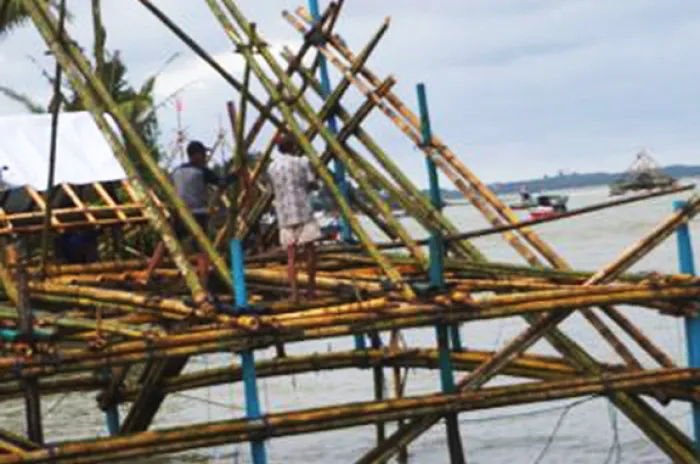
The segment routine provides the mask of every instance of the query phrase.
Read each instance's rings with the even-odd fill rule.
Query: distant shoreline
[[[625,172],[612,173],[596,172],[594,173],[581,173],[563,174],[555,176],[546,176],[541,178],[508,182],[496,182],[488,185],[491,190],[500,195],[519,192],[524,186],[531,192],[574,189],[601,186],[607,186],[622,176]],[[664,172],[677,179],[700,176],[700,165],[671,165],[661,168]],[[450,201],[463,199],[463,193],[453,190],[442,190],[443,198]]]

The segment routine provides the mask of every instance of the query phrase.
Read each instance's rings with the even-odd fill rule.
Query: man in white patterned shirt
[[[299,302],[296,261],[300,246],[306,256],[308,279],[307,297],[313,298],[315,289],[316,254],[314,241],[321,239],[320,227],[314,217],[311,201],[311,191],[318,188],[314,174],[308,159],[305,158],[294,136],[288,133],[282,133],[276,139],[278,151],[274,154],[267,172],[274,194],[274,204],[278,221],[281,247],[287,247],[288,257],[288,275],[291,293],[290,299],[295,302]]]

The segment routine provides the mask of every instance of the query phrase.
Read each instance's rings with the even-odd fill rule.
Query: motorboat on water
[[[510,208],[514,210],[528,210],[531,218],[536,219],[554,216],[566,212],[569,196],[565,195],[560,195],[542,194],[532,195],[527,192],[521,192],[521,200],[517,203],[511,204]]]

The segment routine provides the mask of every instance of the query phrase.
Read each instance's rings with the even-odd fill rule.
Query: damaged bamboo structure
[[[217,192],[215,208],[225,212],[212,238],[199,226],[88,62],[46,2],[21,1],[73,89],[79,94],[129,177],[121,181],[77,186],[62,184],[39,192],[26,185],[19,189],[29,207],[11,212],[8,192],[0,193],[0,283],[0,402],[27,398],[28,439],[0,425],[0,462],[102,463],[245,442],[252,443],[253,463],[265,463],[265,439],[368,425],[376,426],[376,446],[357,458],[357,463],[383,463],[396,456],[406,461],[412,441],[445,419],[450,463],[466,462],[470,440],[461,441],[458,413],[594,395],[606,398],[673,462],[697,463],[697,451],[691,439],[651,404],[678,401],[693,404],[700,399],[700,366],[680,367],[627,314],[630,306],[666,317],[693,319],[699,315],[700,279],[687,275],[637,275],[629,269],[700,212],[700,197],[694,197],[600,271],[576,270],[532,229],[544,221],[522,221],[437,137],[425,131],[427,114],[416,115],[393,91],[396,77],[381,78],[369,68],[370,58],[391,26],[388,17],[357,55],[335,31],[344,6],[342,0],[317,13],[303,8],[281,15],[302,36],[302,45],[275,58],[261,29],[232,0],[200,0],[191,6],[209,9],[246,65],[239,81],[150,0],[134,0],[215,70],[237,92],[238,112],[229,107],[236,144],[233,163],[243,166],[253,145],[265,147],[250,175],[231,192]],[[272,195],[263,175],[273,156],[274,142],[265,133],[287,130],[295,137],[353,237],[353,243],[319,245],[317,297],[301,303],[286,303],[289,282],[285,255],[274,249],[242,256],[234,244],[264,241],[276,232],[276,224],[262,220],[272,207]],[[285,411],[260,411],[256,379],[343,369],[372,370],[373,400]],[[462,232],[434,199],[428,199],[373,137],[366,119],[382,113],[451,183],[490,224],[488,229]],[[48,237],[86,229],[163,239],[171,257],[154,272],[154,283],[142,280],[150,247],[136,243],[129,248],[134,259],[124,259],[115,240],[111,256],[92,263],[72,264],[49,259]],[[236,382],[245,385],[246,415],[228,420],[163,427],[152,423],[169,395]],[[40,399],[72,392],[98,392],[95,411],[105,412],[110,438],[42,442]],[[459,324],[519,317],[528,324],[520,335],[490,350],[464,349]],[[588,352],[583,342],[559,329],[560,322],[577,313],[619,359],[606,363]],[[214,266],[208,287],[198,280],[187,247],[176,238],[171,221],[180,219]],[[526,264],[492,262],[472,239],[500,234]],[[356,349],[286,356],[284,346],[353,336]],[[436,370],[440,390],[406,396],[407,369]],[[554,221],[692,189],[684,187],[581,209]],[[240,352],[242,361],[205,369],[190,369],[193,357]],[[408,346],[401,338],[406,331],[435,329],[435,346]],[[327,76],[315,74],[329,64],[339,73],[340,82],[328,91]],[[544,338],[558,354],[545,356],[526,351]],[[276,347],[278,357],[254,361],[251,353]],[[490,379],[521,378],[518,384],[492,386]],[[363,99],[356,109],[347,102],[349,92],[359,92]],[[29,243],[30,256],[12,252]],[[443,240],[444,247],[423,247],[435,239]],[[386,369],[395,374],[390,396]],[[304,285],[312,279],[303,271],[298,280]],[[416,221],[410,228],[398,211]],[[640,361],[642,351],[654,365]],[[334,117],[340,127],[325,126]],[[436,268],[443,282],[433,279]]]

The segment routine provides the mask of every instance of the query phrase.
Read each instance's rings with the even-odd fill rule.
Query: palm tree
[[[29,21],[30,17],[24,6],[23,0],[0,0],[0,38],[17,28],[23,25]],[[51,0],[50,4],[54,7],[58,7],[58,0]]]
[[[0,37],[7,34],[12,30],[26,23],[29,18],[27,13],[24,8],[22,0],[0,0]]]

